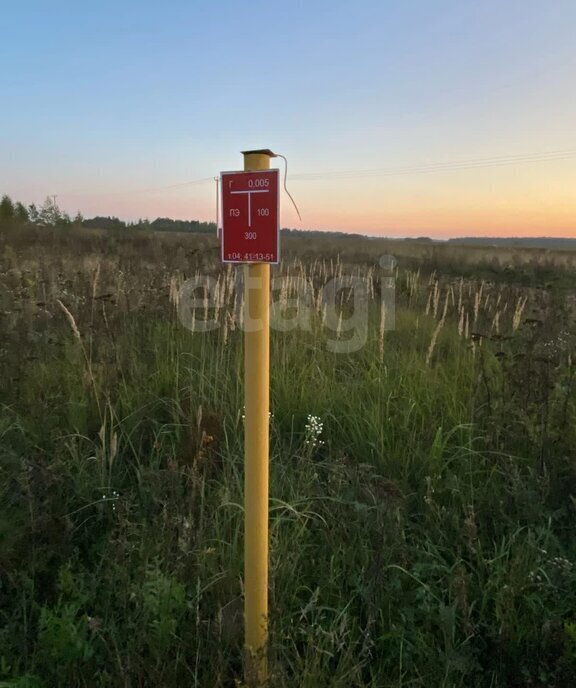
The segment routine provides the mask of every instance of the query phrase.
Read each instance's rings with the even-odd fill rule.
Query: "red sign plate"
[[[221,241],[223,262],[238,263],[279,263],[279,169],[244,172],[221,172],[222,208],[222,232]]]

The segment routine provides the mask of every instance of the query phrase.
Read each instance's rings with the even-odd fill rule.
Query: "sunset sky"
[[[282,201],[282,226],[349,231],[388,236],[538,235],[576,236],[576,0],[323,0],[231,2],[101,0],[97,2],[25,0],[3,3],[0,48],[0,191],[29,204],[56,193],[59,206],[71,213],[115,215],[127,220],[161,217],[215,220],[215,174],[242,167],[241,149],[269,147],[289,158],[288,185],[301,210],[302,223],[285,197]]]

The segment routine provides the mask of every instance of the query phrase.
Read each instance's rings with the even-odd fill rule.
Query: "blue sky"
[[[117,214],[127,219],[160,215],[213,219],[214,189],[210,182],[172,190],[132,193],[214,175],[243,165],[239,150],[268,146],[287,156],[295,178],[291,185],[304,214],[302,226],[400,234],[518,233],[522,226],[535,233],[565,234],[576,230],[576,158],[426,174],[298,180],[299,173],[382,169],[576,149],[576,2],[572,0],[431,1],[273,2],[38,2],[23,0],[4,5],[0,63],[3,90],[0,112],[0,190],[30,203],[58,193],[59,204],[71,212]],[[292,227],[300,224],[286,203],[283,223]]]

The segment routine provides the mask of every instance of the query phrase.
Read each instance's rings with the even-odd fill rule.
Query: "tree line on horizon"
[[[152,221],[148,219],[140,219],[134,222],[126,222],[114,216],[96,216],[85,220],[80,211],[73,217],[59,208],[53,197],[48,196],[42,205],[38,206],[33,203],[27,206],[5,194],[0,198],[0,231],[26,227],[67,228],[84,228],[119,231],[136,230],[170,232],[184,232],[216,235],[217,231],[216,223],[196,220],[177,220],[159,217]],[[485,237],[480,236],[456,237],[445,240],[439,240],[424,236],[406,237],[403,241],[419,243],[441,243],[499,247],[537,248],[546,249],[576,249],[576,238],[545,237]],[[335,230],[311,230],[282,228],[281,233],[286,236],[303,237],[310,239],[320,238],[357,239],[361,238],[370,239],[387,238],[348,233]]]
[[[148,219],[140,219],[135,222],[126,222],[114,216],[98,216],[85,220],[79,210],[73,218],[58,206],[53,197],[48,196],[42,205],[38,206],[33,203],[27,206],[19,201],[15,201],[5,193],[0,200],[0,230],[7,230],[20,228],[28,226],[56,228],[64,228],[68,227],[101,229],[106,230],[146,230],[157,231],[190,232],[208,234],[216,234],[216,223],[196,220],[175,220],[168,218],[157,218],[152,221]]]
[[[46,226],[57,227],[80,226],[84,220],[79,212],[72,218],[58,207],[53,198],[48,197],[40,207],[33,203],[26,206],[22,202],[13,200],[5,193],[0,200],[0,229],[9,229],[27,226]]]
[[[152,221],[148,219],[140,219],[135,222],[126,222],[114,216],[96,216],[85,220],[79,210],[73,218],[59,208],[53,197],[48,196],[40,207],[33,204],[26,206],[18,201],[14,201],[7,195],[3,195],[0,201],[0,230],[29,226],[53,228],[64,228],[68,227],[118,231],[133,230],[140,230],[172,232],[186,232],[216,235],[217,231],[216,223],[196,220],[176,220],[165,217],[159,217]],[[297,236],[305,236],[309,238],[321,237],[356,238],[360,235],[335,231],[306,230],[283,228],[282,233],[286,235]]]

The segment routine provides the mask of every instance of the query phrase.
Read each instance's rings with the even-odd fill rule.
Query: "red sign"
[[[279,263],[279,170],[268,170],[244,172],[221,172],[222,208],[222,262],[241,263]]]

